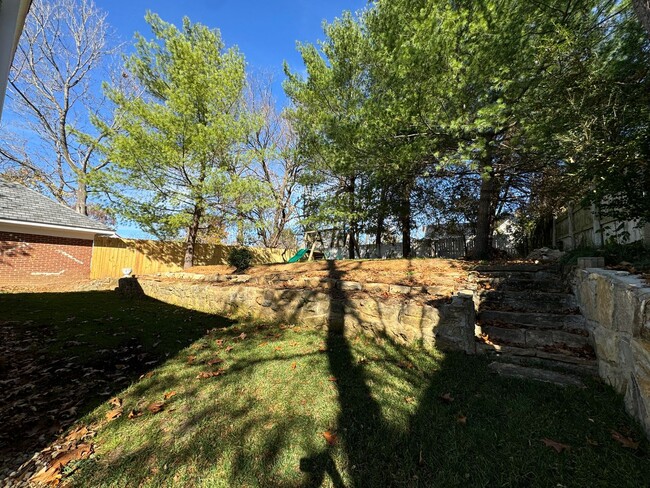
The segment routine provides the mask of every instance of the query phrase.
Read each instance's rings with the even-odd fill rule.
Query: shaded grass
[[[125,309],[121,328],[142,323],[142,340],[149,348],[162,339],[147,337],[162,332],[170,357],[149,376],[135,381],[118,395],[124,400],[124,416],[108,423],[103,419],[110,406],[103,404],[80,421],[103,424],[95,438],[96,456],[78,463],[70,481],[78,486],[424,486],[642,486],[650,477],[647,441],[637,450],[624,449],[611,438],[611,428],[640,440],[641,430],[624,412],[622,401],[610,388],[596,381],[584,390],[499,378],[489,372],[485,358],[439,353],[368,338],[350,338],[300,326],[242,323],[230,324],[216,318],[147,300],[123,302],[108,294],[90,306],[98,313],[122,304]],[[79,331],[67,322],[72,304],[63,299],[46,304],[39,300],[41,320],[50,320],[59,341]],[[95,326],[88,325],[88,341],[105,346],[113,340],[111,334],[95,334]],[[159,414],[147,413],[146,406],[176,391]],[[572,446],[560,455],[541,443],[543,437]],[[224,368],[224,375],[199,380],[198,373]],[[25,310],[4,306],[5,315],[23,315]],[[336,434],[336,442],[329,446],[322,434],[326,431]],[[189,346],[174,352],[175,344],[194,338]],[[145,412],[132,420],[126,414],[133,409]],[[446,392],[454,398],[450,404],[440,399]],[[224,359],[221,364],[207,365],[214,358]],[[51,353],[61,353],[54,342]],[[466,425],[457,421],[466,416]]]

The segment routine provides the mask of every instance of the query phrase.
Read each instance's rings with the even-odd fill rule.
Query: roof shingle
[[[9,182],[0,179],[0,219],[39,224],[55,225],[85,229],[90,229],[108,233],[113,231],[109,227],[86,216],[77,213],[73,210],[17,183]]]

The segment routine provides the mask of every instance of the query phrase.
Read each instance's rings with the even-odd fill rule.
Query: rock
[[[388,293],[389,291],[390,285],[383,283],[366,283],[364,284],[363,285],[363,289],[369,292],[380,293]]]
[[[337,286],[338,289],[342,291],[361,291],[363,287],[362,287],[361,283],[356,282],[352,281],[338,281]]]
[[[391,284],[389,287],[389,292],[393,294],[409,294],[411,291],[411,287],[402,285],[395,285]]]
[[[577,267],[581,269],[594,268],[604,268],[605,264],[604,257],[579,257],[577,260]]]
[[[558,261],[565,254],[564,252],[546,247],[543,247],[538,249],[533,250],[527,257],[527,259],[536,261],[545,262],[551,262]]]

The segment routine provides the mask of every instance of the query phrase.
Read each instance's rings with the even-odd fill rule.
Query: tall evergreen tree
[[[107,94],[117,106],[116,115],[121,130],[111,132],[104,150],[113,164],[110,171],[103,176],[102,181],[116,210],[121,216],[162,237],[172,237],[185,234],[186,245],[184,267],[193,266],[195,244],[201,228],[216,215],[222,219],[236,214],[241,208],[240,196],[245,195],[248,202],[255,194],[255,181],[242,175],[245,158],[242,152],[247,137],[257,120],[246,111],[243,96],[245,84],[245,64],[243,56],[234,48],[226,49],[219,32],[185,18],[181,29],[163,21],[155,14],[147,13],[146,17],[155,38],[150,41],[136,34],[135,53],[128,59],[126,76],[134,77],[142,88],[142,96],[131,97],[115,87],[107,87]]]

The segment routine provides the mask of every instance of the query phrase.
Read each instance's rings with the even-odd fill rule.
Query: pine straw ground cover
[[[329,278],[334,273],[338,279],[366,283],[381,283],[396,284],[408,286],[447,286],[452,289],[465,282],[467,277],[467,270],[472,268],[475,263],[460,260],[437,258],[420,258],[400,259],[364,259],[328,261],[324,260],[294,263],[281,263],[258,265],[247,269],[243,273],[256,277],[267,277],[280,275],[293,278],[303,278],[307,277],[322,278]],[[235,268],[222,265],[192,267],[184,271],[201,274],[231,274],[236,272]]]
[[[77,414],[44,455],[48,466],[56,466],[46,478],[74,486],[298,487],[303,486],[571,486],[642,486],[650,477],[649,447],[636,423],[624,413],[622,401],[611,389],[596,381],[583,390],[499,378],[488,372],[486,359],[455,354],[430,353],[416,347],[396,346],[387,341],[367,338],[345,339],[338,335],[300,326],[238,322],[177,308],[151,300],[125,300],[110,292],[0,296],[0,312],[17,334],[30,330],[48,338],[34,356],[74,362],[78,378],[65,377],[70,390],[103,373],[85,374],[90,370],[122,371],[121,377],[106,376],[109,382],[78,397]],[[118,352],[123,346],[161,361],[147,368],[129,361]],[[57,446],[68,446],[66,451],[50,459]],[[52,411],[62,393],[50,397]],[[28,432],[13,432],[17,440]]]

